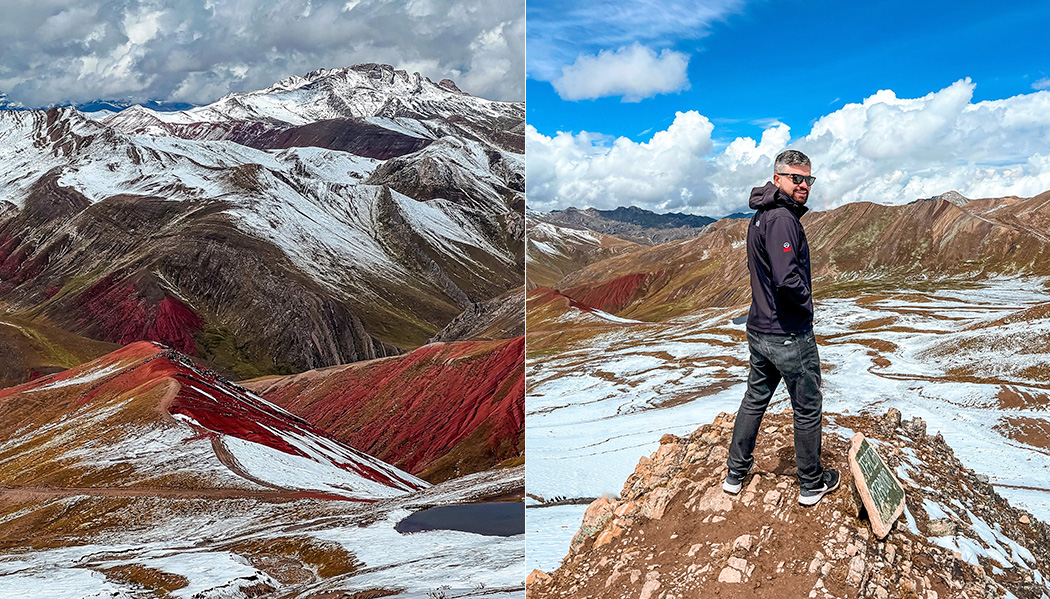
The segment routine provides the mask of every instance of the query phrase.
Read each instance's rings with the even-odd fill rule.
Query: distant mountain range
[[[424,344],[460,314],[524,284],[524,105],[471,97],[449,81],[437,82],[384,65],[367,64],[291,77],[264,90],[229,95],[212,104],[173,112],[136,105],[98,119],[71,108],[0,112],[0,303],[29,326],[46,322],[82,337],[118,343],[152,339],[201,358],[237,377],[293,372],[401,353]]]
[[[43,110],[54,107],[62,108],[71,107],[83,113],[95,113],[104,111],[113,113],[122,111],[133,106],[139,106],[159,112],[171,112],[188,110],[198,105],[185,102],[170,102],[159,100],[152,100],[139,102],[97,99],[93,101],[81,103],[67,103],[39,108]],[[21,103],[10,101],[6,94],[0,91],[0,110],[30,110]]]
[[[642,244],[653,245],[679,239],[694,237],[717,219],[708,217],[675,213],[660,214],[634,206],[605,210],[589,208],[582,210],[572,207],[547,213],[533,213],[537,219],[558,225],[576,228],[582,228]]]

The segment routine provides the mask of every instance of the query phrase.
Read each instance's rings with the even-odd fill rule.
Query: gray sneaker
[[[817,504],[823,496],[837,489],[840,484],[840,475],[835,469],[825,469],[822,478],[820,486],[808,489],[804,487],[800,490],[798,501],[801,505],[810,506]]]
[[[751,462],[746,472],[740,475],[735,475],[732,471],[728,472],[723,484],[723,490],[728,493],[736,495],[741,491],[743,484],[743,479],[754,469],[755,463],[753,455],[751,458]]]

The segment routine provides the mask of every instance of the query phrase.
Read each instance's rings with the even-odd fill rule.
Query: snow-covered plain
[[[402,535],[393,529],[399,520],[423,506],[445,505],[521,487],[523,471],[522,467],[464,477],[406,495],[369,504],[308,499],[282,503],[267,503],[247,499],[166,501],[157,497],[134,500],[154,506],[156,523],[143,522],[123,530],[110,530],[88,543],[53,549],[0,554],[0,597],[83,599],[93,597],[134,598],[149,594],[143,587],[103,575],[106,570],[122,566],[137,566],[184,577],[187,585],[170,592],[172,597],[233,598],[246,596],[241,589],[262,583],[279,590],[281,596],[299,597],[333,590],[362,591],[379,588],[398,591],[392,597],[423,599],[440,594],[448,599],[471,597],[524,598],[525,536],[495,537],[439,530]],[[352,572],[304,585],[283,584],[230,548],[234,544],[303,537],[340,546],[362,565]],[[92,500],[83,496],[55,499],[48,504],[76,510]]]
[[[939,430],[965,466],[988,475],[1000,494],[1043,520],[1050,520],[1050,439],[1025,442],[1010,420],[1020,418],[1050,424],[1050,317],[1031,316],[1023,311],[1050,302],[1050,293],[1041,279],[1002,278],[971,286],[919,291],[901,290],[883,295],[817,301],[815,326],[824,373],[823,386],[825,412],[881,414],[893,406],[907,418],[923,417],[931,435]],[[721,412],[735,412],[746,387],[748,353],[743,324],[731,324],[743,310],[715,310],[650,325],[607,323],[605,331],[562,352],[527,361],[526,432],[528,493],[544,497],[594,497],[618,493],[640,457],[654,452],[663,433],[686,435]],[[580,523],[583,506],[527,509],[528,569],[556,569]],[[782,385],[769,407],[776,413],[791,405]],[[594,318],[578,323],[594,327]]]

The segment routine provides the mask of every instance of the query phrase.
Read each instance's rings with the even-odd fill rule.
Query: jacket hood
[[[756,187],[752,189],[749,201],[749,207],[754,210],[771,208],[778,205],[786,207],[800,217],[808,210],[808,207],[798,203],[791,199],[785,194],[772,182],[768,181],[763,187]]]

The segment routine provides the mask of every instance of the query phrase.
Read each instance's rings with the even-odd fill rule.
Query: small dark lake
[[[398,523],[395,528],[401,534],[434,530],[453,530],[491,536],[511,536],[525,533],[525,506],[523,502],[516,502],[492,502],[435,507],[413,513]]]

